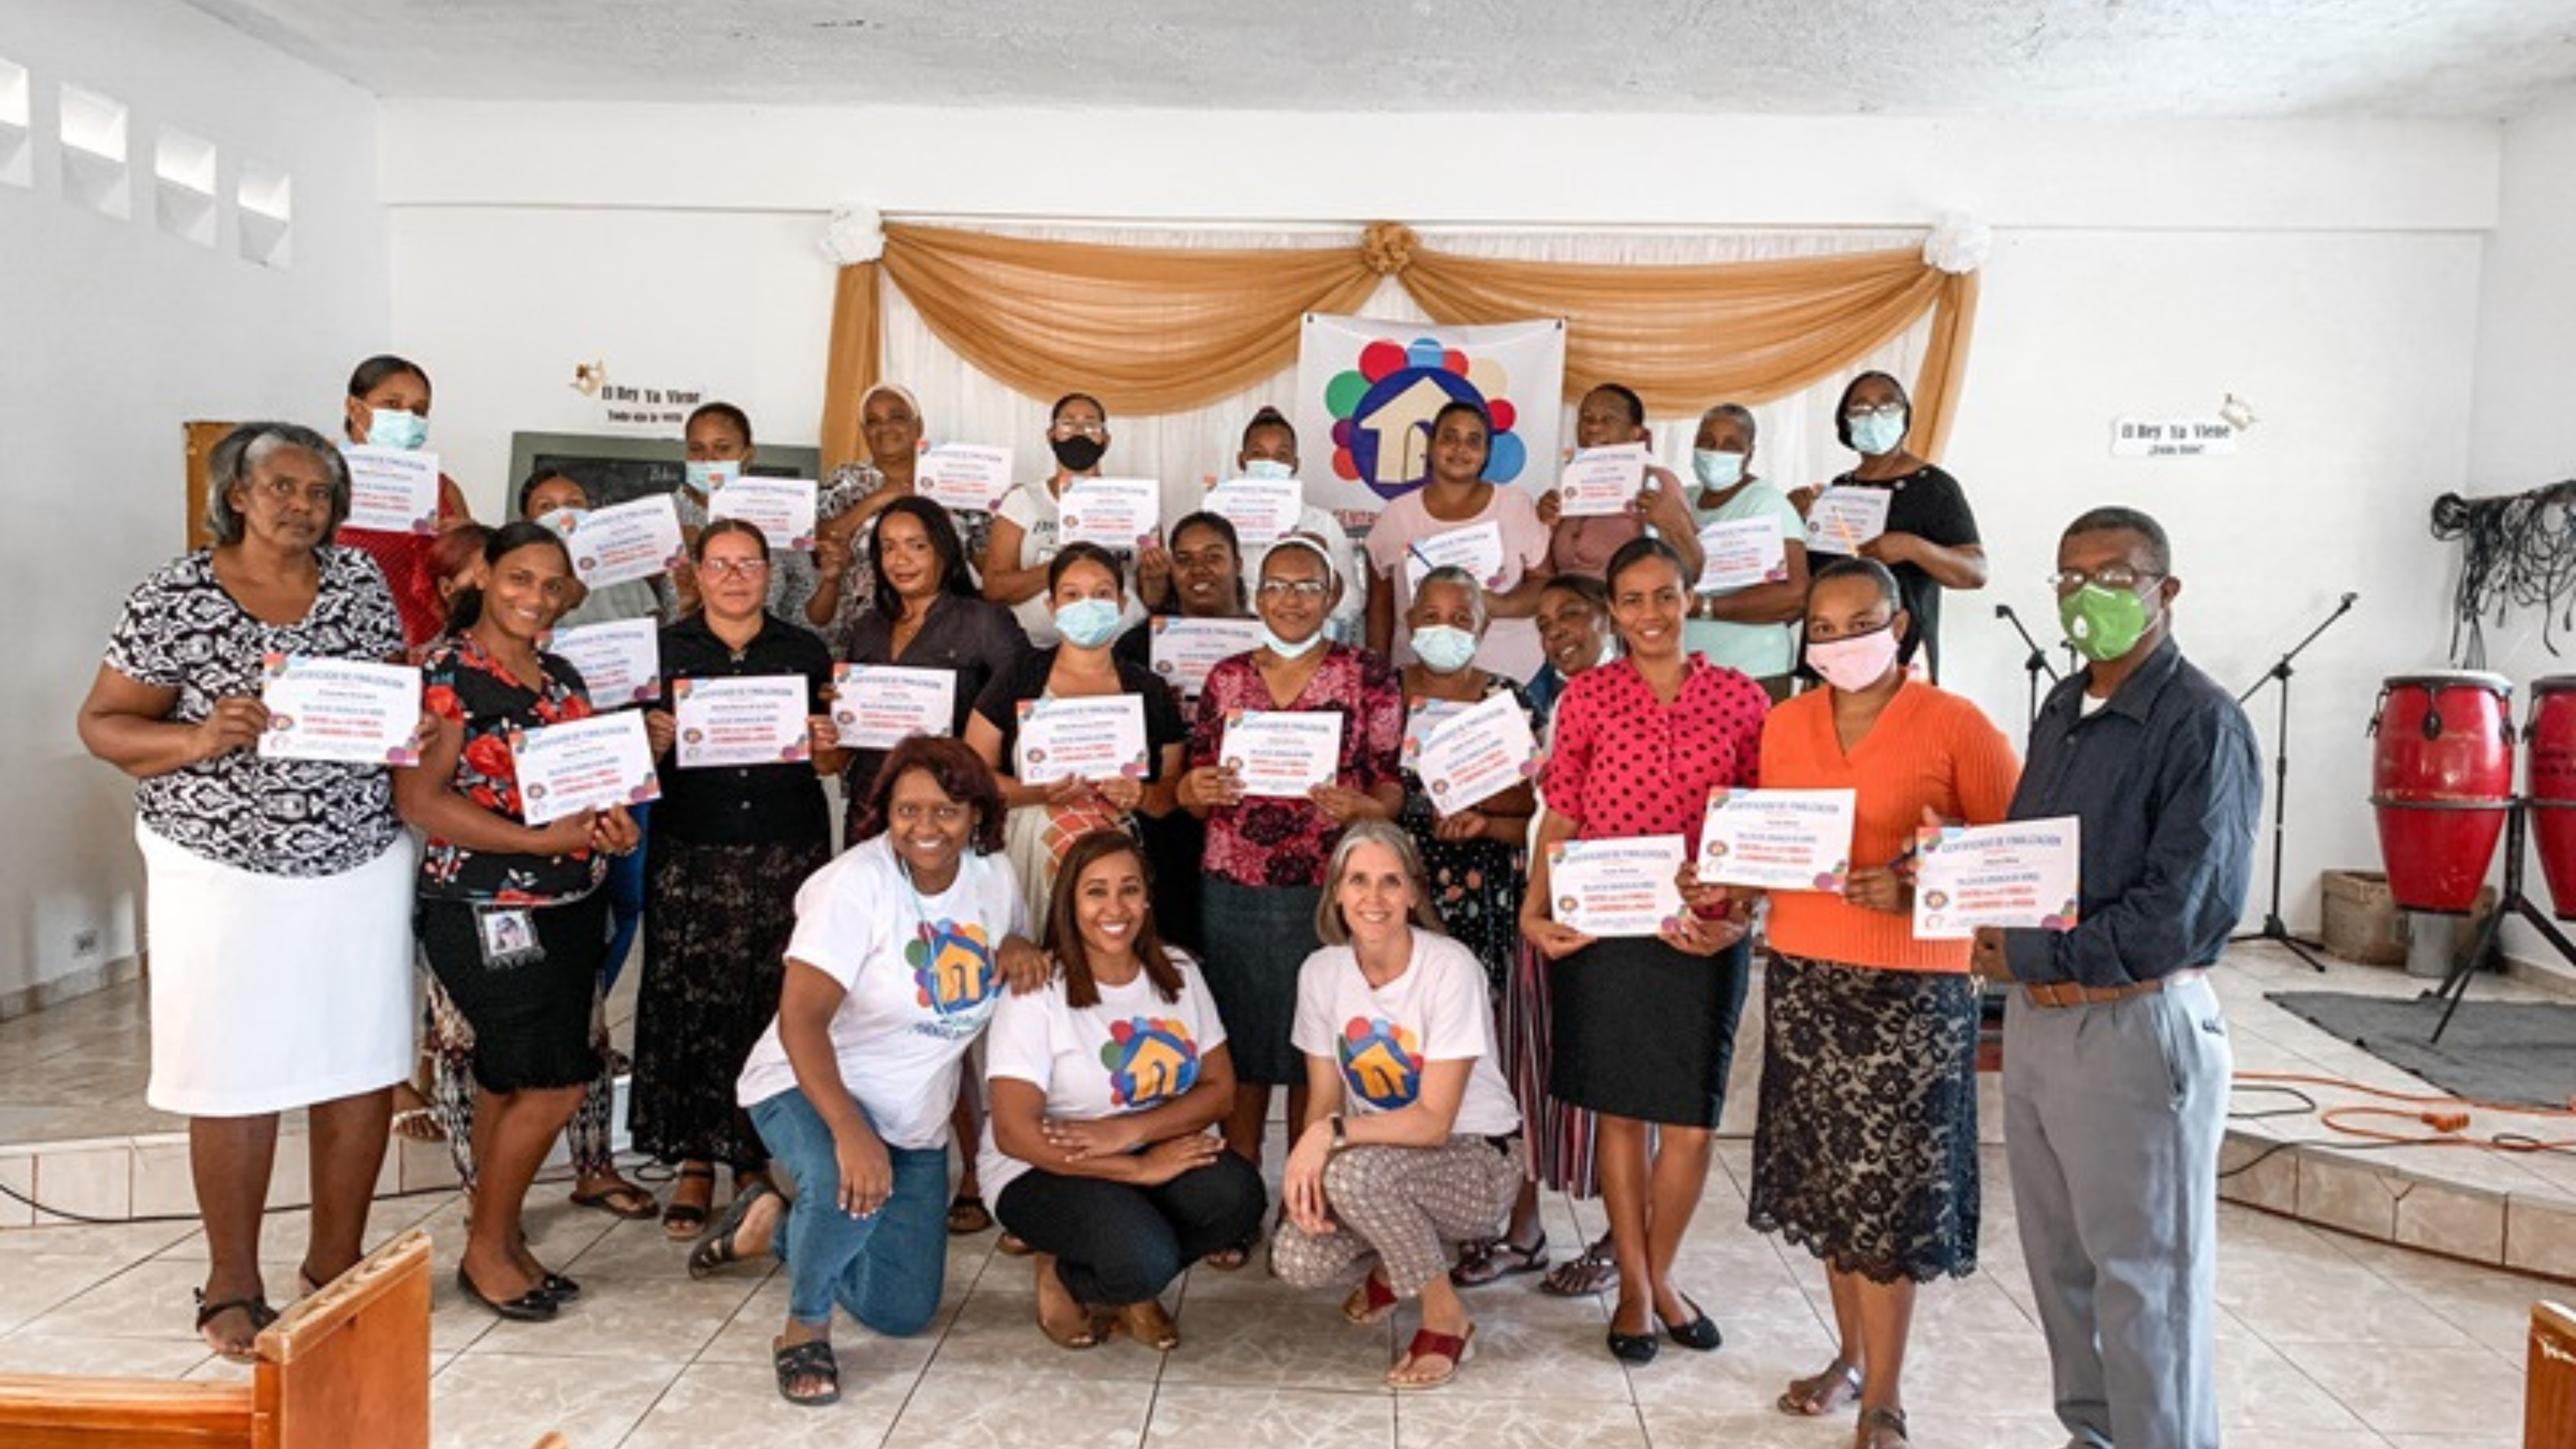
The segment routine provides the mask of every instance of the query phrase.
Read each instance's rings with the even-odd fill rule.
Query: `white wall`
[[[2374,863],[2363,727],[2380,674],[2440,662],[2445,555],[2425,533],[2424,508],[2467,464],[2482,232],[2495,221],[2497,128],[2479,123],[2105,124],[1613,117],[1165,116],[1127,113],[961,112],[389,103],[385,119],[396,335],[418,339],[440,379],[440,440],[481,505],[497,499],[512,428],[587,426],[589,405],[565,386],[572,361],[604,355],[613,372],[708,382],[752,408],[766,433],[802,443],[815,437],[832,270],[815,245],[822,211],[854,199],[898,215],[1476,225],[1847,228],[1922,224],[1949,208],[1984,216],[1998,233],[1951,463],[1970,488],[1995,564],[1989,592],[1955,599],[1945,633],[1958,685],[2019,734],[2022,651],[1991,614],[2001,600],[2046,630],[2055,533],[2082,507],[2114,500],[2149,508],[2171,526],[2187,588],[2178,610],[2185,647],[2220,680],[2242,689],[2347,589],[2362,593],[2360,609],[2301,662],[2293,730],[2294,787],[2286,914],[2312,928],[2319,869]],[[2233,389],[2264,417],[2233,459],[2150,463],[2108,457],[2109,420],[2121,413],[2209,412]],[[1431,158],[1419,165],[1353,164],[1354,156]]]
[[[32,71],[37,136],[31,189],[0,185],[0,441],[0,500],[15,523],[0,536],[10,586],[15,686],[0,693],[0,792],[9,816],[0,836],[0,1010],[24,1004],[32,990],[132,956],[139,936],[141,869],[131,838],[130,782],[80,750],[72,722],[126,588],[184,546],[182,421],[280,415],[320,425],[336,419],[348,366],[386,343],[386,255],[377,192],[377,109],[373,99],[171,0],[0,0],[0,56]],[[225,197],[245,160],[287,171],[293,183],[292,264],[277,271],[242,261],[229,200],[212,249],[161,233],[153,219],[152,147],[164,122],[216,142]],[[130,106],[132,219],[115,221],[66,200],[54,132],[57,86],[68,80]],[[75,932],[98,931],[98,954],[74,958]]]

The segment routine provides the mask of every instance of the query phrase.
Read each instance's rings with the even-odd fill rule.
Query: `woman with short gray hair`
[[[399,663],[403,640],[393,600],[375,562],[332,539],[349,508],[350,480],[337,449],[316,432],[285,423],[252,423],[230,433],[212,452],[205,521],[216,542],[160,568],[131,593],[77,720],[85,747],[138,780],[136,835],[147,867],[152,1060],[149,1105],[189,1117],[191,1176],[211,1258],[195,1326],[220,1355],[247,1360],[256,1334],[277,1316],[266,1300],[257,1251],[281,1111],[309,1109],[312,1218],[302,1275],[310,1289],[356,1263],[387,1136],[390,1089],[410,1068],[412,848],[393,811],[389,767],[262,757],[256,746],[271,722],[261,699],[264,657],[274,654]]]

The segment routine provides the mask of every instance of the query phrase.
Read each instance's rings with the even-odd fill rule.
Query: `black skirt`
[[[576,901],[536,907],[498,907],[467,901],[423,899],[415,917],[416,932],[433,973],[473,1032],[472,1075],[479,1088],[494,1093],[586,1086],[602,1066],[591,1033],[593,1003],[607,942],[608,891],[597,888]],[[534,949],[515,949],[489,961],[480,919],[486,911],[523,911],[535,934]],[[513,949],[525,946],[513,935],[505,943]]]
[[[1742,943],[1712,957],[1691,956],[1654,937],[1604,939],[1551,964],[1549,975],[1550,1020],[1549,1093],[1564,1102],[1610,1116],[1677,1126],[1713,1128],[1718,1121],[1747,986],[1748,950]]]

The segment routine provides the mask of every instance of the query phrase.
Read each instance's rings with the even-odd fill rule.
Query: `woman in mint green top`
[[[1784,542],[1785,576],[1716,593],[1695,592],[1684,628],[1686,648],[1716,664],[1741,671],[1760,684],[1775,703],[1789,696],[1796,649],[1792,623],[1801,615],[1808,577],[1803,520],[1783,493],[1751,474],[1757,427],[1750,411],[1736,403],[1719,403],[1702,414],[1694,444],[1693,466],[1697,488],[1689,500],[1698,527],[1770,516],[1778,520]]]

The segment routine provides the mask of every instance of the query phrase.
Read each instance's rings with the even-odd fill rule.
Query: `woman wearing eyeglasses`
[[[1860,373],[1846,388],[1836,409],[1837,439],[1860,455],[1861,463],[1826,486],[1880,489],[1890,493],[1885,532],[1858,547],[1858,556],[1884,564],[1895,574],[1914,633],[1899,662],[1911,663],[1919,644],[1931,677],[1938,679],[1940,605],[1944,589],[1979,590],[1987,583],[1988,567],[1975,518],[1957,479],[1904,448],[1911,421],[1911,402],[1900,383],[1882,371]],[[1804,514],[1821,491],[1810,487],[1793,493],[1792,500]],[[1829,539],[1811,540],[1819,553],[1847,553]],[[1831,557],[1813,560],[1820,569]]]
[[[1044,481],[1014,486],[996,508],[979,568],[984,599],[1011,609],[1034,647],[1046,649],[1059,641],[1049,594],[1049,565],[1060,547],[1061,496],[1077,479],[1100,476],[1100,464],[1111,442],[1104,406],[1085,393],[1069,393],[1055,402],[1047,439],[1057,467]],[[1122,622],[1129,625],[1143,618],[1142,610],[1131,603],[1122,612]]]
[[[1398,761],[1404,705],[1394,676],[1378,656],[1326,641],[1322,632],[1340,593],[1322,542],[1294,533],[1274,545],[1264,560],[1255,594],[1264,643],[1214,665],[1199,696],[1178,801],[1208,823],[1200,908],[1206,977],[1229,1036],[1238,1086],[1224,1130],[1230,1149],[1258,1165],[1271,1087],[1290,1088],[1289,1121],[1304,1121],[1305,1063],[1292,1043],[1299,968],[1316,946],[1314,922],[1328,861],[1344,826],[1361,819],[1395,820],[1403,803]],[[1335,778],[1296,797],[1248,796],[1242,772],[1222,754],[1231,715],[1252,711],[1329,712],[1342,717]],[[1241,1267],[1247,1245],[1209,1256],[1211,1267]]]

